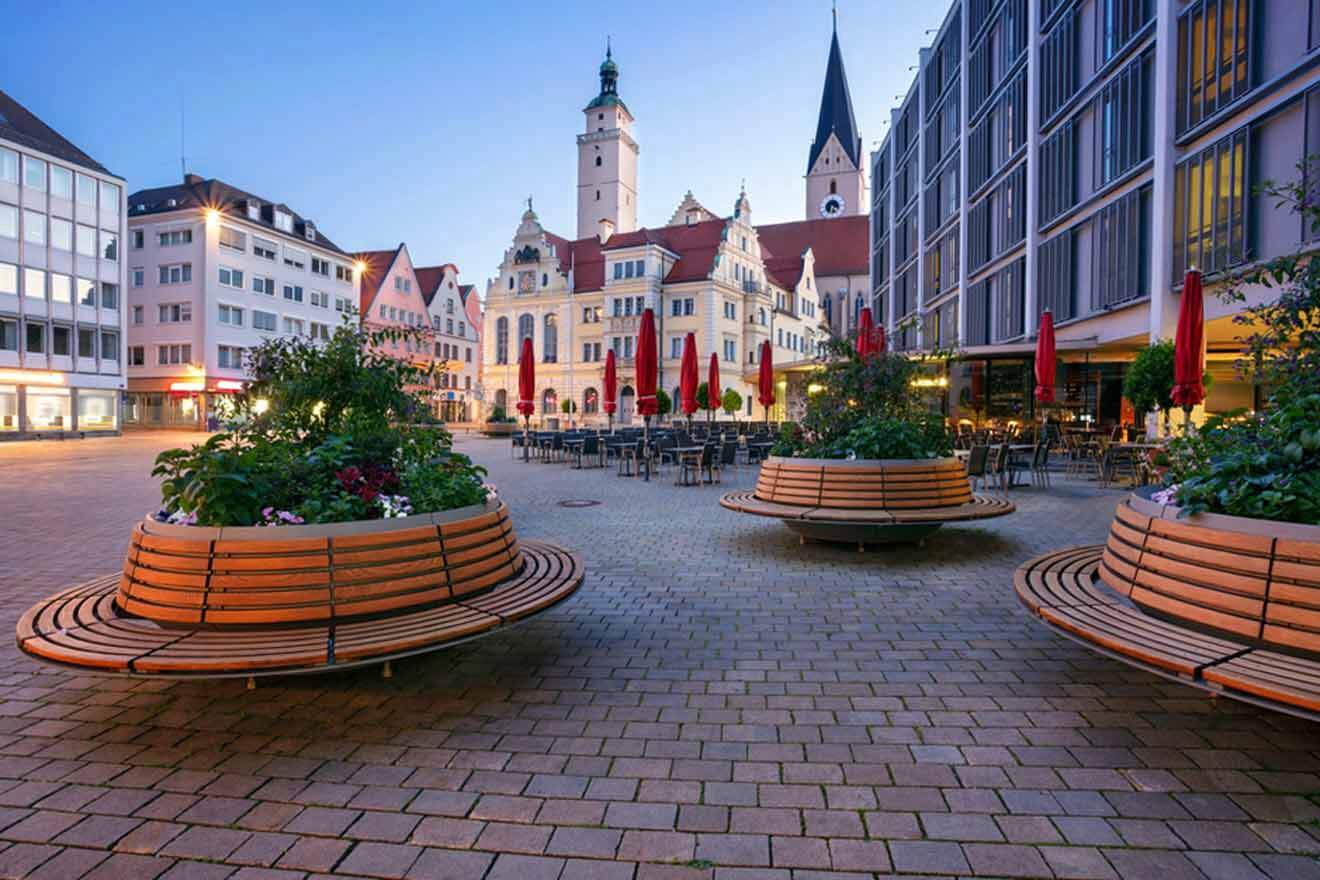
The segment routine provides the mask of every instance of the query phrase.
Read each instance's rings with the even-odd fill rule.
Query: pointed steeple
[[[831,134],[835,134],[844,150],[853,162],[855,168],[862,168],[862,150],[837,33],[837,7],[833,13],[833,32],[819,114],[816,134],[809,153],[808,174],[813,168]]]
[[[601,86],[599,95],[586,106],[588,110],[599,107],[604,107],[617,105],[627,107],[618,95],[618,87],[619,67],[612,57],[612,46],[610,40],[607,36],[607,51],[605,60],[600,64],[599,73]]]

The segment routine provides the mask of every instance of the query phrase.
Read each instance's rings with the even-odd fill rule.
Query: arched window
[[[837,194],[837,182],[833,178],[830,182],[830,194]]]
[[[548,287],[548,273],[543,273],[542,278],[542,287]]]
[[[495,407],[505,410],[507,416],[508,392],[504,389],[498,389],[495,394],[494,403]]]
[[[543,363],[553,363],[557,361],[557,344],[558,340],[557,327],[557,315],[552,313],[544,315],[543,342]]]
[[[509,320],[507,316],[501,316],[496,323],[496,362],[499,364],[509,364]]]
[[[595,163],[596,167],[602,167],[602,157],[598,155],[595,158]]]
[[[556,413],[558,409],[558,405],[557,394],[553,388],[546,388],[542,395],[542,415],[552,415]]]
[[[534,339],[535,324],[533,316],[527,312],[518,317],[518,346],[521,353],[522,341],[525,339],[530,338]]]
[[[595,200],[598,201],[600,200],[601,196],[600,190],[596,190],[595,193]]]
[[[831,295],[827,294],[825,295],[822,305],[825,314],[826,324],[828,325],[832,325],[833,310],[833,303]]]
[[[766,317],[766,313],[764,308],[758,308],[758,322],[761,326],[765,326],[767,323]]]
[[[584,391],[583,399],[582,414],[595,414],[599,412],[599,396],[596,388],[589,388]]]
[[[514,289],[514,278],[510,275],[508,282],[508,289],[513,292]]]

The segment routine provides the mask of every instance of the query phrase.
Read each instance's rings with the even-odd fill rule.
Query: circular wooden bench
[[[1056,552],[1031,560],[1019,569],[1014,582],[1020,599],[1049,626],[1115,657],[1218,693],[1320,720],[1320,528],[1215,515],[1178,518],[1179,510],[1134,496],[1119,504],[1106,544]]]
[[[972,493],[964,466],[956,459],[910,460],[843,460],[770,457],[762,464],[754,492],[729,492],[719,500],[726,509],[779,519],[805,539],[868,543],[919,540],[945,523],[989,518],[1014,512],[1015,506],[1005,499]]]
[[[518,541],[502,501],[475,507],[399,519],[328,525],[216,529],[165,525],[149,519],[134,529],[122,573],[69,589],[31,608],[18,623],[17,638],[21,650],[44,661],[111,673],[182,677],[269,674],[316,671],[383,661],[452,645],[518,622],[570,596],[583,581],[579,558],[548,544]]]

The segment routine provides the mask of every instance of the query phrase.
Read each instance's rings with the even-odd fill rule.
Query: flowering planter
[[[864,543],[920,540],[947,522],[985,518],[1012,513],[1014,506],[1006,501],[973,494],[963,465],[957,458],[846,460],[770,457],[762,464],[754,492],[730,492],[720,500],[724,507],[746,513],[779,518],[804,538]]]
[[[382,661],[451,645],[498,629],[546,609],[575,592],[584,575],[578,558],[551,545],[517,540],[505,504],[493,498],[486,503],[439,513],[337,524],[215,528],[166,524],[148,518],[134,528],[122,573],[67,590],[30,609],[18,623],[19,648],[41,660],[99,671],[179,677],[271,674],[314,671]]]
[[[1180,517],[1180,509],[1133,495],[1118,507],[1100,563],[1099,576],[1109,586],[1149,612],[1237,638],[1320,657],[1320,527],[1213,514]]]

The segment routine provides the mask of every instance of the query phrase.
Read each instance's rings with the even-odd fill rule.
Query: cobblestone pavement
[[[1019,514],[979,525],[944,528],[925,547],[868,551],[799,543],[779,523],[720,510],[715,487],[678,489],[665,480],[646,485],[608,473],[510,461],[505,442],[464,440],[459,445],[489,466],[523,536],[553,540],[583,553],[589,574],[578,596],[523,629],[398,665],[390,681],[371,671],[269,681],[250,693],[239,684],[104,680],[40,667],[8,643],[0,660],[0,876],[47,878],[293,878],[338,874],[378,878],[815,880],[900,875],[1093,878],[1320,878],[1320,727],[1235,704],[1121,666],[1048,634],[1017,606],[1010,573],[1023,558],[1054,547],[1101,540],[1118,494],[1075,482],[1016,493]],[[117,569],[131,522],[155,503],[149,460],[180,435],[131,435],[118,440],[0,445],[0,625],[11,628],[24,607],[57,588]],[[566,510],[563,499],[597,499],[599,506]],[[726,478],[726,488],[753,482],[746,469]]]

